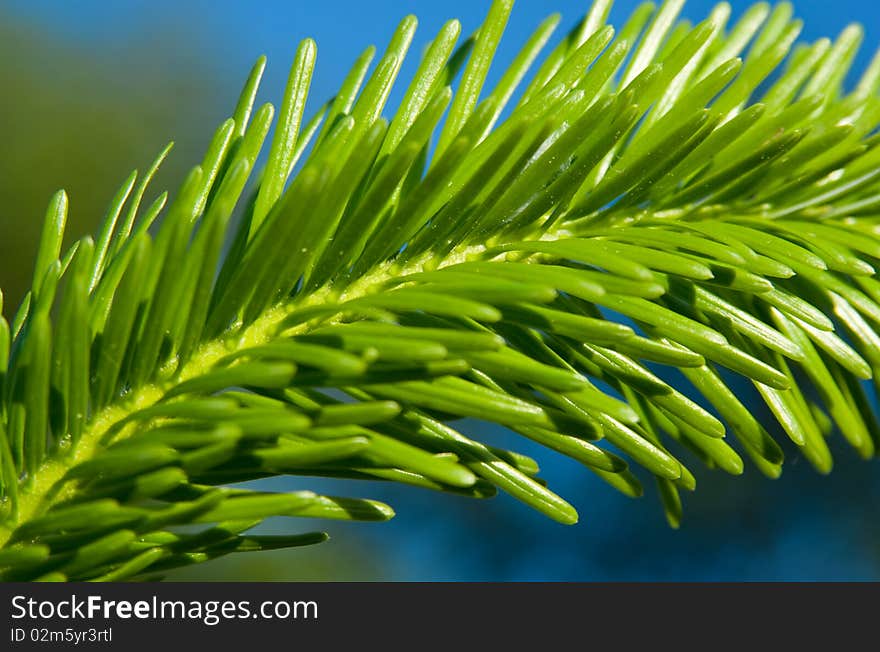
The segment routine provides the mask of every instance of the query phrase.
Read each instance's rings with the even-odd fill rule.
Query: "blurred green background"
[[[359,51],[369,43],[384,45],[397,19],[410,10],[423,19],[412,52],[417,54],[445,18],[461,16],[466,34],[478,25],[488,3],[469,0],[307,3],[283,0],[124,1],[5,0],[0,6],[0,272],[9,318],[29,283],[40,223],[50,195],[63,186],[71,197],[70,237],[93,231],[113,193],[132,168],[145,169],[169,139],[177,145],[152,186],[147,202],[167,188],[173,192],[186,170],[198,160],[216,125],[232,110],[240,85],[255,57],[265,51],[270,57],[262,98],[278,101],[297,39],[315,35],[320,51],[311,107],[328,98]],[[308,523],[279,519],[265,526],[268,530],[327,529],[334,538],[327,544],[288,552],[236,556],[178,572],[175,579],[598,580],[880,579],[880,476],[878,462],[862,463],[845,447],[834,446],[838,466],[831,478],[818,478],[792,449],[783,479],[770,483],[751,469],[738,479],[698,473],[699,492],[685,498],[685,523],[680,533],[668,530],[654,495],[635,502],[618,496],[574,463],[483,424],[471,423],[461,426],[494,444],[507,445],[537,457],[553,487],[579,509],[583,523],[570,529],[550,522],[505,496],[486,504],[405,488],[298,478],[273,480],[268,486],[276,490],[308,488],[327,493],[375,497],[392,503],[399,516],[388,524]],[[868,43],[877,43],[878,6],[854,0],[826,3],[803,1],[798,10],[807,19],[805,38],[836,34],[852,18],[868,23]],[[562,11],[569,26],[588,5],[580,0],[519,1],[498,57],[507,62],[539,19],[554,9]],[[691,0],[684,14],[699,21],[709,10],[709,0]],[[619,0],[611,20],[618,25],[636,1]],[[735,17],[750,3],[732,2]],[[404,78],[414,70],[416,55],[403,70]],[[869,47],[858,57],[862,67],[871,54]]]
[[[195,109],[212,91],[211,77],[200,74],[198,61],[177,67],[156,65],[149,51],[134,46],[114,57],[99,57],[93,52],[47,34],[41,27],[0,15],[0,84],[5,99],[0,104],[0,127],[3,136],[0,163],[0,282],[6,296],[6,315],[19,302],[29,282],[43,214],[49,197],[59,188],[66,188],[71,199],[68,241],[81,234],[93,231],[115,189],[135,166],[146,167],[173,133],[185,136],[156,187],[169,184],[182,173],[187,162],[194,159],[205,129],[199,128]]]

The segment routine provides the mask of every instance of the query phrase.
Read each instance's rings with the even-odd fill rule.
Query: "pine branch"
[[[880,245],[876,224],[880,202],[880,57],[875,58],[851,92],[842,86],[861,39],[859,27],[847,28],[836,41],[794,46],[801,28],[788,5],[757,5],[732,26],[726,3],[695,27],[678,19],[683,0],[636,11],[618,35],[605,24],[611,1],[599,0],[529,75],[559,18],[542,22],[493,89],[484,86],[513,2],[498,0],[474,35],[456,47],[461,27],[451,20],[433,40],[392,119],[381,118],[417,26],[406,17],[368,77],[373,48],[359,57],[336,96],[308,121],[303,115],[317,49],[309,39],[296,52],[264,170],[250,180],[274,116],[270,103],[253,110],[265,59],[257,61],[235,110],[176,193],[144,203],[167,148],[140,181],[132,173],[114,198],[97,239],[83,238],[61,254],[68,198],[60,191],[49,205],[31,290],[10,323],[0,319],[0,565],[3,580],[117,580],[137,577],[227,554],[319,543],[326,535],[261,536],[247,533],[269,515],[383,521],[394,514],[388,506],[367,499],[233,489],[231,483],[287,474],[391,481],[480,499],[502,490],[561,523],[576,523],[577,511],[538,479],[538,464],[520,453],[493,448],[456,429],[463,416],[493,422],[578,461],[626,496],[642,495],[641,478],[654,477],[667,519],[676,528],[683,517],[680,491],[695,489],[692,460],[736,476],[744,471],[743,452],[769,478],[781,474],[784,450],[747,406],[740,382],[747,379],[801,454],[822,474],[833,467],[826,437],[838,431],[864,459],[874,456],[880,436],[868,384],[880,367],[880,284],[875,277]]]

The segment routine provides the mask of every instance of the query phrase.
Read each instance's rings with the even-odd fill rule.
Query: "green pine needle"
[[[600,0],[548,55],[540,56],[560,18],[553,15],[538,27],[493,89],[485,86],[513,2],[497,0],[475,35],[458,43],[461,25],[451,20],[430,43],[396,113],[382,117],[416,29],[415,17],[404,18],[371,73],[372,47],[357,59],[338,93],[312,117],[303,116],[318,49],[307,39],[297,50],[263,171],[252,174],[276,111],[254,103],[266,59],[257,61],[235,109],[177,192],[153,197],[150,182],[168,147],[142,177],[133,172],[113,199],[96,241],[87,236],[61,251],[69,200],[62,190],[49,203],[30,292],[10,322],[0,318],[0,579],[125,580],[223,555],[320,543],[324,533],[266,537],[247,533],[268,516],[384,521],[394,514],[388,506],[366,499],[232,489],[229,484],[284,474],[383,480],[483,499],[503,490],[558,522],[575,523],[577,512],[538,478],[538,463],[520,453],[489,447],[452,425],[463,416],[494,422],[577,461],[626,496],[641,496],[643,480],[653,475],[669,525],[682,523],[681,491],[697,486],[689,464],[741,475],[748,459],[767,477],[779,477],[785,456],[770,430],[781,432],[821,474],[833,468],[826,438],[838,432],[864,459],[873,457],[880,442],[874,380],[880,372],[880,237],[876,225],[880,212],[880,56],[851,90],[843,86],[863,33],[849,26],[836,41],[795,46],[801,26],[789,5],[757,5],[733,25],[725,3],[694,27],[678,18],[684,0],[640,7],[618,33],[604,24],[612,3]],[[747,403],[763,399],[780,428],[758,422]],[[742,377],[754,384],[754,399],[740,390]]]

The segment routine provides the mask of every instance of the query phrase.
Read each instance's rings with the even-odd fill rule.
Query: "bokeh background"
[[[325,0],[77,0],[1,0],[0,9],[0,275],[8,318],[28,282],[43,212],[52,191],[64,186],[71,196],[70,235],[93,231],[114,191],[132,168],[144,168],[169,139],[177,144],[153,188],[175,190],[184,170],[197,161],[215,126],[231,112],[241,84],[258,54],[270,57],[260,98],[278,103],[297,41],[311,35],[319,44],[318,65],[312,87],[312,109],[331,96],[357,54],[371,42],[383,47],[400,17],[415,12],[421,25],[411,52],[417,55],[447,18],[459,17],[467,34],[480,24],[489,0]],[[514,580],[880,580],[880,462],[861,463],[846,446],[834,446],[837,464],[831,477],[818,477],[792,449],[782,479],[769,482],[751,468],[739,479],[695,470],[700,490],[686,498],[683,530],[669,530],[653,493],[635,501],[619,496],[575,463],[482,423],[463,426],[495,444],[508,444],[538,459],[552,487],[578,507],[582,522],[573,528],[557,525],[503,495],[487,504],[388,485],[278,478],[267,485],[276,490],[305,488],[390,501],[399,515],[389,524],[307,523],[310,529],[327,529],[334,538],[324,545],[299,550],[222,559],[175,574],[176,579]],[[854,67],[863,69],[880,40],[880,4],[866,0],[799,0],[796,13],[805,20],[802,41],[835,35],[852,21],[863,23],[867,41]],[[509,61],[539,20],[554,10],[564,14],[559,36],[587,10],[587,0],[518,0],[496,61]],[[715,4],[707,0],[689,0],[683,15],[697,23]],[[617,0],[610,22],[618,26],[637,3],[633,0]],[[279,531],[306,527],[303,521],[278,520],[266,526]],[[413,73],[418,58],[411,55],[401,78]],[[750,3],[733,0],[734,18]]]

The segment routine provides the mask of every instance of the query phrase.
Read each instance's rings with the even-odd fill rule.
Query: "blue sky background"
[[[257,579],[309,578],[423,580],[551,580],[880,579],[880,465],[857,461],[851,451],[836,445],[838,465],[832,477],[820,478],[792,450],[782,479],[771,483],[750,469],[738,480],[695,470],[700,491],[685,498],[685,521],[681,532],[668,529],[653,491],[637,502],[619,496],[574,463],[479,423],[464,426],[491,441],[510,445],[539,459],[551,486],[577,506],[583,521],[575,527],[560,527],[503,495],[488,504],[381,485],[345,484],[305,479],[273,481],[273,489],[305,488],[387,499],[399,515],[390,525],[318,523],[335,535],[332,542],[307,551],[267,556],[258,563],[228,559],[214,572],[236,573]],[[240,85],[257,55],[267,54],[270,62],[260,99],[278,102],[298,40],[310,36],[318,42],[318,65],[312,88],[313,108],[331,95],[354,59],[371,42],[383,48],[397,21],[407,13],[417,14],[421,23],[411,53],[417,54],[448,17],[461,18],[464,35],[477,28],[490,3],[476,0],[412,1],[177,0],[121,1],[4,0],[4,11],[38,31],[108,63],[130,51],[150,52],[131,69],[114,70],[136,86],[138,75],[160,75],[175,65],[201,71],[210,79],[203,102],[178,106],[186,124],[203,125],[183,137],[206,143],[214,126],[231,112]],[[805,24],[802,41],[835,35],[853,20],[866,26],[866,42],[855,68],[865,67],[880,39],[880,3],[852,0],[820,1],[802,0],[795,5]],[[554,10],[564,14],[558,38],[585,12],[588,2],[568,0],[518,0],[497,60],[508,62],[539,21]],[[690,0],[683,15],[697,23],[707,15],[714,2]],[[609,22],[618,26],[637,2],[618,0]],[[750,3],[733,1],[734,18]],[[417,59],[411,56],[402,78],[413,72]],[[289,528],[291,522],[277,522],[272,527]],[[50,60],[45,83],[52,83]]]
[[[220,121],[230,112],[239,88],[257,55],[267,54],[269,62],[263,86],[263,101],[277,99],[283,89],[289,65],[299,39],[313,37],[318,44],[318,62],[310,97],[314,109],[334,93],[354,59],[369,43],[383,49],[398,20],[410,12],[419,18],[419,28],[401,80],[416,69],[417,55],[448,18],[459,18],[464,36],[478,27],[490,5],[489,0],[309,0],[76,0],[4,0],[4,9],[105,60],[134,48],[150,48],[155,67],[174,66],[176,61],[203,64],[206,73],[222,80],[217,99],[198,107],[180,107],[183,112],[198,112],[198,118]],[[838,34],[849,22],[860,22],[866,27],[866,45],[861,52],[854,69],[864,68],[880,41],[880,3],[867,0],[799,0],[796,13],[806,22],[800,39],[807,41]],[[497,62],[509,61],[541,19],[556,11],[564,17],[554,37],[560,38],[587,10],[590,0],[518,0],[499,49]],[[715,0],[688,0],[682,16],[696,23],[705,18],[716,4]],[[609,23],[619,27],[640,1],[616,0]],[[753,2],[736,0],[731,3],[734,20]],[[400,83],[390,101],[400,97],[406,84]],[[490,72],[490,82],[504,70],[498,65]]]

